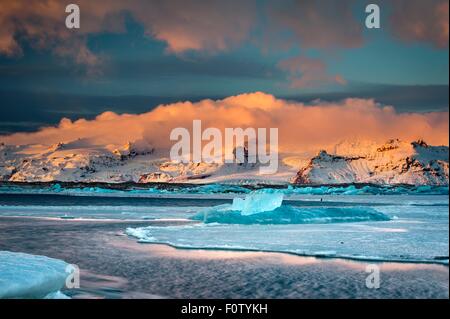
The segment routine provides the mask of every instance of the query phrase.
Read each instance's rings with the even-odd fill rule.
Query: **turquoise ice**
[[[51,299],[69,298],[59,291],[65,286],[66,279],[70,272],[66,272],[68,264],[61,260],[46,257],[27,254],[4,251],[0,251],[0,299],[5,298],[21,298],[40,299],[44,298]]]

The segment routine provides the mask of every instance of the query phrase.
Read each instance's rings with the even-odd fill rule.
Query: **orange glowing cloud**
[[[236,0],[168,0],[164,1],[152,0],[116,0],[100,1],[80,0],[76,2],[81,9],[81,29],[68,30],[64,23],[66,3],[58,0],[34,0],[0,1],[0,55],[20,56],[25,43],[38,50],[45,50],[87,68],[88,73],[100,73],[104,60],[101,55],[93,53],[87,45],[89,35],[126,32],[126,17],[130,16],[143,27],[146,36],[164,42],[168,53],[180,55],[187,51],[215,53],[232,49],[245,43],[252,42],[264,49],[282,50],[296,45],[303,49],[311,48],[329,50],[356,48],[364,45],[363,24],[354,15],[355,0],[313,0],[295,1],[291,0],[260,2],[253,0],[240,1]],[[389,12],[390,31],[401,40],[428,42],[439,48],[448,47],[449,23],[448,0],[434,0],[425,2],[421,0],[397,0],[386,4],[385,12]],[[333,83],[346,84],[345,79],[340,75],[328,75],[325,64],[319,60],[303,57],[294,57],[280,62],[279,67],[287,73],[292,88],[303,88]],[[271,48],[263,48],[266,42],[271,44]]]
[[[144,25],[147,35],[167,43],[169,52],[178,53],[190,50],[224,51],[243,42],[248,37],[256,19],[256,2],[252,1],[231,1],[213,0],[207,1],[195,0],[191,1],[181,0],[173,0],[169,1],[133,1],[129,8],[138,21]]]
[[[189,50],[214,52],[227,50],[250,40],[255,40],[255,34],[251,33],[256,29],[273,41],[279,40],[274,49],[296,44],[304,48],[328,49],[361,47],[364,43],[363,24],[355,17],[354,10],[355,0],[338,0],[270,1],[263,3],[253,0],[240,1],[236,0],[223,1],[219,0],[168,0],[164,1],[120,0],[97,1],[81,0],[75,1],[81,9],[81,28],[74,31],[66,29],[64,23],[66,3],[58,0],[32,0],[0,1],[0,54],[11,56],[22,53],[22,42],[26,42],[39,49],[48,49],[64,56],[69,52],[81,63],[89,64],[98,63],[92,56],[86,45],[87,36],[104,32],[111,33],[125,32],[125,15],[130,15],[144,27],[144,34],[167,43],[167,51],[178,54]],[[448,46],[448,10],[449,4],[448,0],[397,0],[386,4],[386,11],[390,13],[391,28],[395,35],[404,40],[430,42],[441,48]],[[77,53],[81,47],[82,54]],[[292,35],[285,38],[286,33]]]
[[[199,50],[222,51],[240,43],[246,39],[254,22],[255,9],[253,1],[223,1],[219,0],[203,1],[196,0],[144,1],[134,0],[126,1],[118,0],[98,1],[80,0],[76,2],[81,11],[81,28],[74,30],[67,29],[64,24],[66,3],[56,0],[44,0],[29,1],[20,0],[16,1],[1,1],[0,6],[0,54],[11,56],[22,54],[21,41],[27,41],[37,49],[47,49],[61,56],[71,56],[80,64],[93,65],[99,62],[86,45],[86,39],[87,35],[105,32],[116,33],[125,31],[125,14],[129,13],[140,23],[144,26],[145,34],[167,43],[167,48],[169,52],[179,53],[189,50]]]
[[[214,127],[222,130],[227,127],[278,128],[280,151],[294,153],[314,152],[320,149],[329,148],[342,140],[366,140],[382,142],[392,138],[397,138],[407,141],[422,139],[433,145],[448,145],[449,141],[448,131],[449,127],[448,112],[439,112],[423,114],[417,113],[397,113],[392,107],[379,105],[374,100],[358,99],[348,99],[334,103],[317,102],[306,104],[276,98],[268,94],[258,92],[233,96],[219,101],[205,100],[195,103],[183,102],[160,106],[149,112],[137,115],[127,114],[118,115],[112,112],[103,113],[93,120],[80,119],[74,122],[64,118],[57,127],[45,127],[34,133],[18,133],[7,136],[0,136],[0,141],[9,144],[52,144],[60,142],[69,142],[80,139],[84,141],[85,146],[112,145],[122,145],[129,141],[144,140],[157,148],[168,149],[173,143],[169,138],[171,130],[178,127],[190,129],[194,119],[201,119],[203,128]]]

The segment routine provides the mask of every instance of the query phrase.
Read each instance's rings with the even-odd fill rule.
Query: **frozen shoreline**
[[[174,222],[134,221],[101,221],[53,220],[34,218],[14,218],[0,217],[0,250],[10,250],[43,255],[79,265],[82,271],[81,278],[82,288],[78,290],[62,292],[73,298],[240,298],[426,298],[448,298],[449,267],[444,265],[417,263],[369,262],[381,266],[383,289],[371,290],[365,287],[365,272],[366,262],[341,259],[303,257],[280,253],[194,249],[175,249],[166,245],[140,244],[132,239],[122,235],[122,230],[128,227],[151,225],[170,225]]]
[[[212,199],[205,195],[200,199],[146,199],[56,196],[46,195],[0,195],[0,216],[22,216],[56,218],[63,220],[115,220],[127,222],[138,221],[147,221],[152,225],[159,225],[155,221],[164,221],[172,225],[187,225],[192,218],[198,222],[196,226],[146,227],[125,227],[121,229],[141,242],[167,244],[180,248],[262,251],[273,251],[308,256],[319,256],[365,260],[439,263],[448,264],[448,197],[435,195],[394,195],[384,196],[362,195],[351,196],[329,195],[318,198],[313,195],[302,195],[301,200],[287,200],[279,207],[283,194],[259,194],[246,196],[259,199],[251,205],[235,196],[235,202],[241,204],[233,208],[235,204],[230,205],[230,200]],[[265,207],[260,211],[242,215],[239,210],[245,207],[253,209]],[[278,199],[277,208],[264,206],[271,203],[273,199]]]

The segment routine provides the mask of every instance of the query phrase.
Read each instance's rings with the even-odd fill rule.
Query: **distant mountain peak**
[[[299,184],[330,184],[353,183],[398,184],[412,184],[449,185],[448,147],[442,146],[429,146],[425,141],[420,140],[407,143],[397,139],[392,139],[378,146],[367,142],[361,150],[354,147],[360,143],[340,143],[334,148],[341,154],[337,155],[330,155],[325,151],[321,151],[305,166],[300,168],[293,182]]]

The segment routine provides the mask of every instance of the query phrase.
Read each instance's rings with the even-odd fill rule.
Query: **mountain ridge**
[[[112,145],[94,147],[85,145],[82,140],[51,145],[23,145],[19,146],[0,144],[0,181],[23,182],[89,182],[122,183],[130,182],[137,183],[208,183],[265,184],[288,183],[309,185],[340,184],[370,184],[449,185],[449,155],[447,146],[431,146],[423,141],[404,142],[397,139],[392,139],[382,144],[369,141],[344,141],[327,150],[322,150],[315,156],[297,161],[291,156],[280,154],[278,174],[272,175],[259,175],[258,164],[176,163],[169,160],[163,150],[154,149],[147,143],[140,141],[119,147]]]

